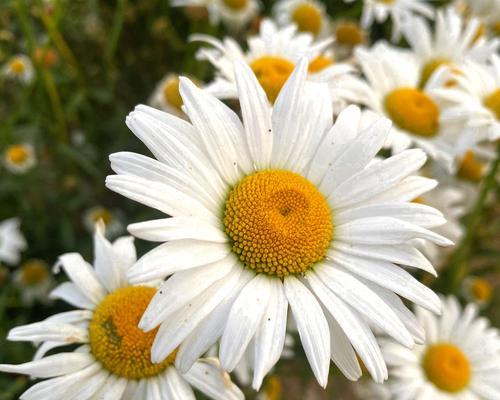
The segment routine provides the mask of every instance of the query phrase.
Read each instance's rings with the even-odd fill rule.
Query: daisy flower
[[[337,57],[341,59],[345,59],[351,56],[353,51],[356,46],[362,45],[367,42],[367,33],[356,23],[351,21],[342,20],[334,22],[333,29],[335,40],[333,44],[334,48],[334,52]]]
[[[65,399],[70,398],[91,399],[195,399],[191,385],[214,399],[243,399],[243,395],[220,369],[215,359],[206,359],[195,362],[192,369],[181,375],[173,365],[177,352],[175,348],[161,363],[153,364],[150,360],[150,350],[156,331],[144,333],[137,327],[137,323],[156,290],[155,282],[145,282],[141,285],[133,286],[127,281],[126,272],[137,259],[132,237],[122,237],[111,243],[104,238],[103,225],[97,225],[94,237],[94,268],[77,253],[70,253],[60,256],[57,268],[62,267],[72,281],[63,283],[53,290],[51,297],[63,300],[79,309],[54,315],[40,322],[14,328],[7,334],[10,341],[33,341],[38,347],[33,361],[18,365],[0,364],[0,371],[24,374],[37,378],[50,378],[34,385],[21,395],[21,399]],[[78,344],[78,349],[46,356],[47,351],[71,344]]]
[[[500,398],[500,338],[498,330],[489,326],[489,321],[477,316],[478,311],[477,306],[470,304],[463,310],[455,297],[450,296],[443,303],[442,315],[438,318],[425,310],[418,308],[416,313],[426,332],[426,343],[410,350],[388,340],[383,343],[383,352],[390,369],[390,379],[387,384],[394,399],[406,399],[419,400],[426,399],[443,400],[462,399],[479,400],[483,399],[492,400]]]
[[[420,65],[420,85],[424,86],[434,71],[441,65],[447,65],[459,70],[464,61],[472,60],[483,63],[493,54],[497,53],[500,43],[498,39],[489,40],[483,35],[478,37],[478,31],[480,27],[480,21],[474,18],[466,21],[458,14],[454,7],[450,7],[437,11],[434,32],[427,21],[420,17],[410,18],[403,26],[403,33],[417,58]]]
[[[490,30],[493,35],[500,35],[500,0],[464,0],[463,3],[466,7],[467,12],[476,17],[480,19],[482,23],[486,25]]]
[[[266,19],[261,22],[259,35],[248,39],[248,51],[244,52],[234,39],[228,37],[221,42],[215,38],[205,35],[194,35],[192,39],[204,41],[211,44],[214,48],[202,48],[198,53],[198,58],[208,60],[216,69],[216,79],[205,88],[208,92],[220,98],[238,98],[234,66],[234,62],[240,60],[248,64],[255,74],[266,93],[269,100],[274,103],[283,86],[301,57],[306,56],[310,59],[308,78],[313,81],[327,82],[331,87],[332,93],[335,93],[335,88],[342,79],[353,71],[352,67],[346,64],[335,64],[332,54],[327,51],[327,47],[332,43],[330,39],[316,42],[310,33],[298,33],[295,24],[282,28],[278,28],[273,21]],[[341,99],[335,98],[338,103]]]
[[[260,2],[257,0],[171,0],[172,6],[181,6],[185,7],[196,6],[202,6],[206,7],[209,13],[209,17],[212,24],[217,24],[221,21],[232,30],[240,30],[245,26],[258,14],[260,7]]]
[[[401,27],[412,15],[419,14],[431,19],[434,17],[434,8],[428,4],[426,0],[364,0],[364,4],[361,19],[361,25],[366,31],[374,22],[383,23],[391,16],[392,25],[392,30],[391,41],[398,41],[401,37]],[[353,2],[355,0],[343,0],[347,3]]]
[[[344,97],[348,97],[352,101],[364,105],[375,112],[391,119],[394,125],[386,146],[391,148],[393,152],[398,153],[414,145],[424,150],[429,156],[445,165],[448,169],[452,169],[458,153],[457,149],[463,127],[463,121],[443,121],[442,112],[445,105],[440,101],[435,92],[442,87],[449,78],[449,74],[444,71],[444,67],[435,72],[423,87],[419,87],[420,73],[419,61],[411,52],[391,47],[384,43],[379,43],[369,49],[363,48],[356,48],[355,54],[366,80],[351,77],[343,82]]]
[[[295,24],[300,32],[307,32],[312,34],[315,36],[327,36],[330,32],[330,22],[327,16],[325,6],[320,1],[314,0],[279,0],[273,7],[273,13],[277,22],[282,26],[288,26],[292,24]]]
[[[0,222],[0,261],[10,265],[18,264],[20,259],[20,253],[28,247],[26,241],[20,230],[20,222],[19,218],[10,218]]]
[[[13,277],[15,284],[19,287],[22,301],[25,305],[29,306],[38,301],[46,304],[49,299],[48,295],[54,284],[54,280],[50,272],[48,265],[42,260],[32,259],[34,260],[29,260],[20,265],[16,270]]]
[[[443,114],[443,118],[451,122],[461,121],[465,122],[464,133],[464,138],[476,142],[488,140],[494,141],[500,138],[500,59],[499,55],[493,55],[488,64],[481,64],[474,62],[468,62],[460,68],[460,72],[453,75],[455,85],[443,88],[437,92],[441,99],[450,103],[450,105]]]
[[[34,149],[31,144],[15,144],[8,147],[4,152],[3,159],[3,163],[6,169],[10,172],[16,174],[21,174],[25,173],[31,169],[36,165],[36,158]]]
[[[106,233],[108,237],[115,237],[119,234],[123,232],[124,228],[123,224],[118,217],[117,213],[103,206],[97,205],[85,211],[83,217],[83,223],[88,232],[93,232],[95,228],[95,224],[101,221],[104,225],[106,229]]]
[[[10,59],[3,67],[3,71],[4,75],[10,78],[15,79],[25,84],[28,84],[32,82],[34,77],[34,68],[30,58],[28,56],[21,54],[11,57]]]
[[[480,307],[485,307],[490,304],[493,297],[493,287],[491,283],[486,279],[481,277],[474,276],[470,276],[464,279],[462,287],[462,292],[467,301],[475,303]]]
[[[224,370],[233,371],[251,342],[254,351],[253,387],[258,390],[265,375],[279,359],[284,346],[289,305],[305,352],[318,382],[326,387],[330,357],[349,379],[357,379],[361,373],[354,348],[376,381],[383,381],[388,373],[369,324],[378,327],[408,347],[423,340],[422,331],[396,293],[436,312],[440,309],[440,299],[396,263],[432,271],[432,266],[408,241],[415,238],[425,238],[443,245],[452,244],[449,240],[427,229],[446,222],[438,211],[409,201],[436,186],[436,181],[411,175],[425,163],[427,156],[420,150],[411,150],[373,165],[369,164],[382,146],[389,132],[391,122],[382,117],[366,129],[359,129],[360,111],[356,106],[346,107],[333,125],[330,95],[327,84],[306,82],[308,63],[304,57],[298,64],[271,107],[264,90],[248,65],[240,60],[234,67],[243,121],[227,106],[186,79],[181,77],[180,91],[190,123],[145,106],[139,106],[127,118],[127,125],[148,147],[158,160],[126,151],[111,155],[111,167],[117,174],[106,178],[108,188],[171,216],[129,225],[129,232],[142,239],[164,242],[141,258],[127,273],[133,283],[170,277],[153,298],[138,326],[147,332],[160,327],[152,348],[152,360],[159,363],[180,345],[176,363],[182,371],[220,339],[220,360]]]

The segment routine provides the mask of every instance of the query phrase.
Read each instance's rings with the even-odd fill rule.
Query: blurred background
[[[206,62],[194,58],[199,44],[188,43],[187,37],[193,33],[206,33],[222,38],[228,33],[224,25],[211,25],[204,8],[172,8],[167,0],[107,1],[62,0],[58,1],[0,0],[0,64],[1,68],[33,68],[25,79],[14,79],[6,73],[0,74],[0,152],[2,160],[0,167],[0,221],[13,217],[19,218],[27,246],[18,263],[0,266],[0,363],[20,363],[28,361],[36,350],[28,344],[5,342],[6,334],[11,327],[40,320],[56,312],[71,309],[66,304],[49,301],[48,293],[63,276],[52,277],[50,271],[58,256],[66,252],[80,252],[88,260],[92,260],[91,226],[101,217],[106,224],[110,239],[126,233],[126,224],[157,217],[150,209],[113,193],[105,188],[104,179],[110,172],[108,154],[123,150],[145,153],[146,149],[125,126],[125,117],[138,103],[148,103],[159,82],[169,73],[187,75],[206,83],[213,75],[213,68]],[[459,254],[451,253],[451,261],[465,275],[472,274],[486,280],[490,291],[484,313],[497,328],[500,324],[500,298],[497,287],[500,280],[500,189],[497,185],[489,191],[480,207],[464,217],[465,227],[474,229]],[[317,386],[298,345],[295,359],[280,363],[265,385],[272,399],[305,399],[354,398],[345,379],[333,367],[327,392]],[[30,384],[29,378],[0,374],[0,400],[16,399]],[[348,4],[339,1],[324,1],[331,17],[357,22],[361,14],[361,2]],[[28,152],[33,159],[29,169],[16,174],[5,166],[9,159],[25,158]],[[369,34],[371,42],[389,36],[390,23],[373,26]],[[245,37],[258,31],[259,17],[236,37],[243,45]],[[443,292],[451,290],[445,271],[440,282],[431,279],[427,283]],[[263,13],[269,14],[274,1],[264,1]],[[147,249],[147,243],[136,241],[140,255]]]

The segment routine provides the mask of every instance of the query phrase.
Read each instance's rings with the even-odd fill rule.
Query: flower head
[[[36,165],[36,158],[34,149],[32,145],[28,144],[15,144],[6,148],[4,152],[3,158],[3,162],[6,169],[12,173],[17,174],[21,174],[25,173],[31,169]]]
[[[19,81],[25,84],[31,83],[34,77],[34,68],[31,60],[28,56],[21,54],[11,57],[9,60],[3,67],[3,73],[8,77]]]

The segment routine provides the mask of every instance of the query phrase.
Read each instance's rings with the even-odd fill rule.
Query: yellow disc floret
[[[15,57],[10,61],[9,65],[9,69],[15,74],[20,75],[25,72],[26,68],[25,62],[21,58],[17,57]]]
[[[469,150],[465,153],[460,162],[460,164],[457,172],[457,176],[463,179],[473,182],[478,182],[482,179],[484,175],[486,170],[486,166],[482,163],[476,159],[474,152]]]
[[[495,116],[497,120],[500,120],[500,88],[499,88],[485,98],[484,102],[485,106],[491,110]]]
[[[294,64],[290,61],[280,57],[270,56],[264,56],[253,61],[250,66],[267,95],[270,102],[274,103],[281,89],[294,69]]]
[[[335,31],[336,42],[340,44],[353,47],[360,44],[364,41],[364,33],[361,29],[356,23],[350,22],[342,22],[337,24]]]
[[[178,76],[173,76],[164,83],[163,90],[164,101],[171,106],[179,110],[182,110],[183,102],[182,98],[180,94],[179,87],[180,82]]]
[[[451,393],[456,393],[461,391],[468,386],[471,376],[471,370],[470,363],[466,355],[455,345],[447,343],[431,345],[427,350],[423,359],[423,368],[428,379],[438,388],[443,391]]]
[[[49,276],[49,271],[47,266],[44,262],[37,260],[30,260],[21,265],[20,270],[20,274],[21,282],[26,285],[31,286],[39,284],[45,281]]]
[[[224,219],[225,231],[232,241],[232,248],[244,265],[258,273],[265,273],[282,277],[292,274],[302,274],[323,258],[332,238],[333,223],[330,209],[325,198],[311,182],[299,175],[289,171],[269,169],[257,172],[242,179],[231,191],[225,206]]]
[[[439,108],[433,99],[420,90],[413,88],[398,88],[388,94],[385,99],[385,109],[394,123],[400,128],[418,136],[431,137],[438,133],[439,125]]]
[[[420,87],[424,87],[427,82],[432,75],[438,68],[442,66],[448,65],[450,64],[449,60],[445,59],[437,58],[432,60],[431,60],[424,65],[421,72],[420,83]]]
[[[96,307],[93,317],[89,325],[89,341],[92,354],[101,363],[103,367],[114,375],[130,379],[140,379],[155,376],[163,371],[175,361],[176,352],[175,351],[159,364],[153,364],[150,359],[151,355],[150,351],[157,329],[144,333],[138,326],[139,321],[156,291],[155,288],[143,286],[132,286],[121,288],[110,294]]]
[[[303,2],[296,7],[293,11],[292,15],[292,19],[297,25],[299,30],[303,32],[309,32],[315,35],[319,34],[321,29],[322,21],[322,16],[321,11],[316,5],[307,2]]]
[[[315,73],[320,71],[332,65],[333,65],[334,61],[333,59],[327,56],[323,55],[319,55],[310,62],[308,71],[312,73]]]
[[[475,277],[470,283],[470,291],[473,297],[476,301],[483,302],[489,302],[492,297],[492,292],[493,292],[491,284],[485,279]]]
[[[248,0],[223,0],[224,5],[234,10],[240,10],[246,7]]]
[[[15,165],[22,165],[28,160],[29,156],[29,152],[28,148],[24,145],[20,144],[16,144],[11,146],[7,149],[5,154],[6,160]]]

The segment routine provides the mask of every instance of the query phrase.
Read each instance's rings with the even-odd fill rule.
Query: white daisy
[[[232,30],[240,30],[245,26],[258,14],[260,7],[260,2],[257,0],[171,0],[172,6],[182,6],[186,7],[191,6],[203,6],[207,8],[209,13],[209,17],[212,24],[216,24],[221,21]]]
[[[462,292],[464,296],[467,301],[475,303],[480,307],[485,307],[489,305],[493,297],[493,286],[488,279],[476,276],[469,276],[464,279],[462,286]]]
[[[182,400],[195,399],[191,385],[214,399],[229,400],[243,399],[242,393],[221,370],[216,359],[204,359],[195,362],[192,369],[181,375],[173,365],[177,350],[173,350],[161,363],[153,364],[150,360],[150,350],[156,331],[144,333],[137,327],[137,323],[156,290],[155,282],[150,281],[138,286],[130,286],[125,274],[137,258],[132,237],[121,237],[112,244],[104,238],[103,225],[97,226],[94,238],[94,268],[77,253],[70,253],[60,256],[58,267],[62,267],[71,280],[60,285],[52,292],[51,297],[63,300],[79,309],[54,315],[40,322],[14,328],[9,332],[8,339],[14,341],[31,341],[37,344],[38,348],[33,361],[18,365],[1,364],[0,371],[26,374],[38,378],[50,378],[31,386],[20,399],[114,399],[175,399]],[[46,356],[47,351],[70,344],[79,344],[78,349]]]
[[[13,56],[9,59],[7,63],[3,67],[3,71],[4,75],[10,78],[15,79],[25,84],[28,84],[32,82],[34,77],[34,68],[31,60],[28,56],[21,54]]]
[[[336,20],[332,29],[334,33],[335,41],[333,44],[334,49],[334,53],[338,59],[346,59],[352,56],[353,51],[356,46],[367,44],[367,33],[355,22],[347,20]]]
[[[20,253],[27,248],[27,243],[20,229],[20,225],[21,223],[19,218],[10,218],[0,222],[0,261],[10,265],[15,265],[19,263],[20,257]]]
[[[500,58],[497,54],[490,57],[490,63],[485,65],[473,62],[469,62],[462,66],[459,73],[454,74],[453,78],[456,84],[441,89],[437,93],[440,98],[451,104],[443,113],[443,118],[451,122],[461,121],[465,124],[463,140],[467,142],[494,141],[500,138]],[[466,142],[463,147],[468,147]]]
[[[16,174],[21,174],[25,173],[31,169],[36,165],[36,158],[34,149],[32,145],[24,143],[25,144],[15,144],[8,147],[4,152],[3,159],[3,163],[6,169],[10,172]]]
[[[208,60],[216,69],[216,79],[205,88],[208,92],[220,98],[237,98],[238,94],[234,69],[234,61],[241,60],[248,64],[257,76],[270,101],[274,102],[284,84],[292,72],[301,57],[307,56],[310,61],[308,78],[312,81],[325,82],[329,84],[333,95],[336,95],[336,87],[342,79],[353,71],[353,67],[346,64],[335,64],[332,54],[328,52],[327,48],[331,43],[331,39],[320,41],[314,41],[314,37],[308,33],[298,33],[295,24],[282,28],[278,28],[273,21],[266,19],[261,22],[259,35],[248,38],[248,51],[244,52],[238,44],[232,38],[226,37],[222,43],[215,38],[205,35],[194,35],[192,39],[204,41],[211,44],[213,48],[202,48],[198,53],[199,58]],[[335,96],[334,99],[336,103],[340,103],[341,99]],[[339,104],[336,108],[341,108]]]
[[[278,24],[285,27],[293,24],[297,25],[299,31],[311,33],[315,36],[328,36],[331,32],[330,22],[328,18],[324,4],[316,0],[278,0],[273,7],[273,13]]]
[[[118,213],[107,208],[99,205],[97,205],[86,210],[83,215],[83,223],[88,232],[93,232],[95,228],[95,224],[100,222],[100,221],[104,224],[107,237],[115,237],[124,231],[124,226],[118,215]]]
[[[379,43],[369,49],[363,48],[357,48],[355,54],[363,72],[366,81],[358,78],[350,78],[343,81],[343,96],[348,97],[351,101],[362,104],[380,115],[390,118],[394,124],[393,129],[386,145],[397,153],[413,145],[421,148],[430,156],[443,164],[449,169],[453,168],[455,159],[458,155],[458,146],[463,127],[463,121],[443,121],[442,110],[444,106],[434,93],[448,81],[449,77],[443,67],[437,70],[426,83],[423,88],[419,86],[420,76],[420,69],[418,60],[411,52],[391,47],[384,43]]]
[[[470,303],[463,311],[456,298],[450,296],[443,303],[442,317],[437,317],[425,310],[418,308],[416,312],[418,320],[424,325],[426,333],[426,343],[410,350],[388,340],[384,341],[383,348],[384,357],[389,365],[390,379],[387,384],[392,394],[392,399],[405,399],[420,400],[424,399],[445,400],[459,399],[482,400],[495,400],[500,398],[500,338],[498,330],[489,326],[489,321],[481,317],[477,317],[478,308]]]
[[[368,29],[374,22],[381,23],[385,22],[390,15],[393,26],[392,25],[391,41],[398,41],[401,36],[401,27],[409,18],[415,14],[419,14],[431,19],[434,17],[434,8],[428,4],[426,0],[364,0],[363,9],[361,19],[361,24],[364,29]],[[348,3],[355,0],[343,0]]]
[[[420,83],[422,87],[437,68],[442,65],[447,65],[459,69],[464,62],[472,60],[483,63],[493,54],[497,53],[500,43],[498,39],[488,40],[484,35],[478,37],[478,31],[481,22],[475,18],[465,21],[452,6],[445,9],[437,11],[434,32],[425,19],[418,17],[410,18],[403,26],[403,33],[410,45],[420,65]]]
[[[491,29],[492,33],[498,35],[500,32],[500,0],[465,0],[462,2],[466,4],[467,12],[481,20],[481,22]]]
[[[20,291],[21,299],[24,304],[29,306],[34,304],[37,300],[42,303],[47,303],[49,300],[48,294],[54,286],[54,280],[50,272],[48,265],[42,260],[32,259],[23,263],[15,270],[13,279]]]
[[[439,313],[440,298],[395,263],[433,271],[431,264],[407,242],[415,238],[425,238],[447,246],[451,241],[427,229],[445,223],[439,211],[410,201],[436,185],[436,181],[410,175],[426,162],[425,154],[420,150],[410,150],[372,166],[368,165],[383,145],[391,124],[384,117],[365,130],[359,130],[360,110],[353,106],[346,108],[333,125],[330,95],[326,84],[306,82],[308,66],[306,59],[302,59],[280,92],[272,108],[262,87],[246,63],[237,61],[234,68],[243,121],[223,103],[197,87],[187,79],[181,78],[180,91],[190,123],[148,107],[140,106],[127,118],[127,125],[148,147],[158,160],[132,153],[118,153],[111,156],[111,166],[118,175],[108,176],[107,187],[173,217],[129,225],[129,231],[138,237],[163,243],[142,257],[127,274],[132,282],[170,277],[156,294],[139,324],[146,332],[161,326],[152,347],[152,360],[159,363],[180,344],[176,365],[183,371],[221,337],[220,354],[222,368],[232,372],[252,340],[254,351],[254,388],[259,388],[265,375],[279,359],[284,345],[289,304],[307,357],[319,384],[326,386],[330,357],[349,379],[357,379],[361,373],[354,348],[376,381],[384,381],[387,371],[369,324],[378,327],[408,346],[423,339],[422,330],[395,293]]]

